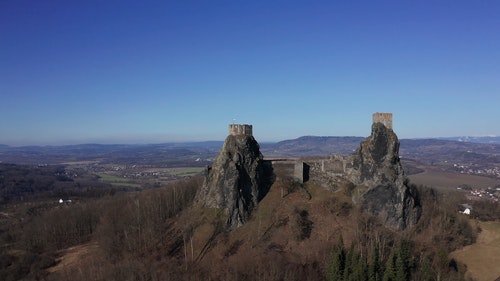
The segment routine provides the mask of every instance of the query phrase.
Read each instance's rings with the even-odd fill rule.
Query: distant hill
[[[343,136],[304,136],[296,139],[280,141],[280,142],[272,144],[262,145],[261,152],[267,157],[303,157],[322,156],[334,154],[352,154],[364,138],[363,137]]]
[[[481,175],[487,175],[491,177],[500,177],[500,144],[492,143],[466,142],[462,141],[438,139],[400,139],[400,155],[407,174],[413,174],[422,172],[422,165],[439,167],[444,170],[462,173]],[[358,148],[364,137],[322,137],[308,136],[284,141],[273,144],[262,145],[261,150],[266,158],[293,157],[301,157],[326,156],[334,154],[340,154],[347,155],[352,153]]]
[[[191,166],[199,166],[206,165],[216,155],[223,143],[222,141],[208,141],[206,142],[168,143],[160,144],[144,144],[138,145],[116,144],[88,144],[57,146],[36,146],[14,147],[4,147],[4,149],[0,149],[0,162],[6,163],[27,164],[53,164],[78,161],[98,161],[102,163],[129,164],[143,164],[159,166],[183,166],[187,164]]]
[[[486,156],[495,158],[500,156],[500,144],[491,143],[469,142],[439,139],[400,139],[401,146],[400,157],[407,158],[426,160],[425,162],[442,161],[451,161],[458,158],[462,161],[470,161],[482,159]],[[262,145],[261,152],[267,157],[299,157],[322,156],[337,154],[349,154],[355,151],[364,137],[312,136],[306,136],[295,139],[282,141],[277,143]]]
[[[482,136],[478,137],[474,136],[461,136],[459,137],[446,137],[440,138],[438,139],[446,140],[450,140],[464,142],[481,143],[500,144],[500,136]]]
[[[0,162],[6,163],[29,164],[52,164],[76,161],[98,161],[102,163],[129,164],[142,164],[173,167],[178,166],[201,166],[209,164],[221,149],[224,141],[208,141],[204,142],[187,142],[133,145],[117,144],[91,144],[56,146],[37,146],[15,147],[0,145]],[[404,159],[412,159],[422,163],[435,165],[440,164],[466,163],[486,167],[500,167],[500,143],[495,143],[491,141],[487,143],[441,139],[401,139],[400,156]],[[353,153],[359,146],[364,137],[346,136],[305,136],[295,139],[286,140],[274,143],[259,142],[264,158],[287,157],[319,157],[337,154],[347,155]]]
[[[401,157],[416,159],[426,163],[432,164],[449,163],[453,162],[458,163],[476,163],[482,165],[488,165],[489,162],[494,166],[500,164],[500,144],[480,143],[433,139],[404,139],[400,141],[401,143],[401,148],[400,153]]]

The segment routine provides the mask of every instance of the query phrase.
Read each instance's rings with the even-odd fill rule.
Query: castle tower
[[[252,127],[252,125],[244,124],[230,124],[229,127],[229,134],[234,136],[237,135],[241,135],[252,136],[253,132]]]
[[[391,113],[380,113],[378,112],[373,114],[373,123],[382,123],[383,125],[389,129],[392,129],[392,120],[393,114]]]

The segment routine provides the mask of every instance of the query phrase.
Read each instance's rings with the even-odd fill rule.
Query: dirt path
[[[494,280],[500,276],[500,222],[479,222],[482,231],[479,235],[476,243],[451,253],[451,257],[467,265],[467,271],[466,276],[471,277],[475,280],[482,281],[489,281]]]

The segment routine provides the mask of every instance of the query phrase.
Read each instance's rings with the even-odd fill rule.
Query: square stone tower
[[[252,125],[244,124],[230,124],[229,127],[229,134],[232,135],[241,135],[252,136],[253,132]]]
[[[373,123],[381,123],[386,127],[389,129],[391,129],[393,128],[392,123],[393,125],[392,120],[393,114],[391,113],[380,113],[378,112],[373,114]]]

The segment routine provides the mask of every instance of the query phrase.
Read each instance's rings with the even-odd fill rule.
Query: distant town
[[[454,169],[462,174],[478,175],[483,176],[491,176],[495,177],[500,178],[500,167],[479,167],[478,164],[469,164],[455,163],[456,164],[453,164]]]
[[[457,190],[462,190],[466,191],[469,198],[469,199],[476,200],[486,200],[494,202],[499,202],[500,188],[500,187],[489,187],[485,189],[476,189],[467,185],[463,185],[458,187],[457,186]]]

